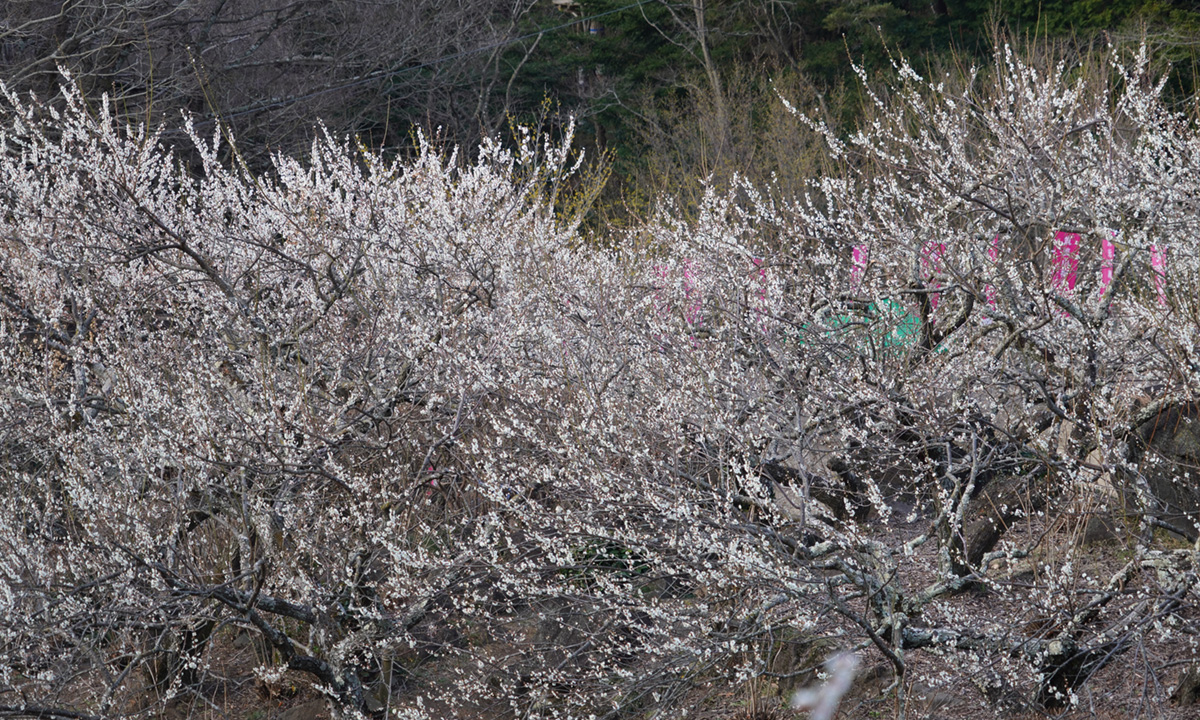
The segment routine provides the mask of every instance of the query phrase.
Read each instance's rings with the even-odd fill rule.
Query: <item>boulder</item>
[[[329,711],[328,704],[325,700],[314,700],[287,709],[281,712],[276,716],[275,720],[330,720],[331,715]]]
[[[1114,544],[1123,541],[1126,537],[1128,532],[1121,520],[1109,513],[1095,513],[1088,516],[1082,533],[1078,539],[1078,546],[1083,547],[1105,544]]]
[[[1200,521],[1200,402],[1182,402],[1164,406],[1135,428],[1131,445],[1141,472],[1145,478],[1151,492],[1163,506],[1158,514],[1160,519],[1195,536],[1196,526]]]
[[[1193,666],[1184,673],[1171,698],[1175,703],[1181,706],[1190,706],[1200,704],[1200,666]]]

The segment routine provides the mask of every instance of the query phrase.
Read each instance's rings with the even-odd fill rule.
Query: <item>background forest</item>
[[[780,718],[1193,718],[1200,703],[1200,115],[1194,94],[1198,14],[1181,3],[500,2],[493,0],[14,2],[0,9],[0,719],[313,720]]]
[[[785,190],[793,190],[821,164],[821,153],[806,147],[795,119],[780,108],[776,90],[802,105],[819,104],[834,123],[848,130],[864,112],[863,96],[849,64],[856,61],[880,79],[894,72],[892,62],[902,55],[920,69],[962,67],[987,60],[996,32],[1067,40],[1078,45],[1149,42],[1157,63],[1173,63],[1167,95],[1174,102],[1187,102],[1193,94],[1200,12],[1183,0],[1039,2],[1032,0],[954,0],[878,2],[867,0],[486,0],[367,2],[356,0],[136,0],[129,2],[13,0],[0,9],[0,76],[11,90],[51,96],[58,92],[58,66],[66,67],[87,97],[110,94],[117,117],[178,125],[180,110],[194,114],[200,127],[220,120],[237,139],[243,159],[262,167],[268,152],[306,150],[319,121],[337,136],[352,135],[369,148],[412,153],[418,127],[442,143],[472,146],[485,136],[507,133],[513,122],[551,130],[569,116],[577,119],[576,147],[608,151],[615,164],[602,209],[609,219],[648,211],[650,199],[665,191],[694,204],[702,178],[728,179],[735,171],[761,182],[775,175]]]

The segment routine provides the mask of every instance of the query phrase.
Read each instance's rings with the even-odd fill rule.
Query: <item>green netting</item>
[[[918,341],[922,322],[895,300],[884,299],[869,304],[863,313],[831,315],[817,321],[819,327],[814,329],[807,325],[801,326],[799,345],[807,344],[806,337],[812,333],[818,333],[828,339],[850,344],[863,349],[889,350],[907,348]]]

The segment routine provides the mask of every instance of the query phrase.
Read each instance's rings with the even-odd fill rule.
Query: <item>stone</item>
[[[315,700],[297,705],[287,709],[279,713],[275,716],[275,720],[330,720],[331,715],[329,711],[328,704],[325,700]]]
[[[1195,666],[1185,672],[1171,698],[1177,705],[1186,706],[1200,704],[1200,666]]]
[[[1125,529],[1121,523],[1109,514],[1094,514],[1087,518],[1083,533],[1079,540],[1079,546],[1084,547],[1094,545],[1121,542],[1126,536]]]
[[[1163,504],[1165,512],[1159,512],[1159,518],[1194,535],[1196,522],[1200,522],[1200,403],[1184,402],[1163,407],[1135,429],[1133,440],[1135,458],[1152,494]]]

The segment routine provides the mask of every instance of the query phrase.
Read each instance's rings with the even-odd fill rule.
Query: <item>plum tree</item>
[[[754,680],[789,688],[833,651],[851,651],[887,667],[901,714],[913,685],[979,684],[985,698],[1071,704],[1116,657],[1192,647],[1197,546],[1165,543],[1163,533],[1196,541],[1196,511],[1166,487],[1189,488],[1187,442],[1154,445],[1142,430],[1161,416],[1192,422],[1196,381],[1197,133],[1193,119],[1164,108],[1146,55],[1075,58],[1000,48],[991,68],[927,80],[899,60],[897,85],[869,91],[877,112],[850,138],[821,126],[838,169],[790,199],[743,182],[712,188],[686,221],[665,202],[657,216],[602,243],[581,234],[579,193],[589,193],[585,159],[527,132],[509,144],[488,140],[470,157],[425,148],[415,160],[391,161],[326,133],[303,161],[279,154],[266,174],[223,161],[225,135],[186,128],[199,168],[185,166],[154,130],[116,124],[106,101],[93,111],[69,83],[58,106],[9,96],[0,142],[0,443],[3,465],[0,523],[0,715],[68,719],[154,711],[142,698],[193,692],[214,669],[219,639],[241,632],[265,646],[260,677],[301,676],[343,715],[580,717],[683,713],[726,686]],[[1067,537],[1101,506],[1129,525],[1127,558],[1101,573]],[[812,658],[780,668],[781,646],[809,647]],[[1130,697],[1166,691],[1139,680]]]

